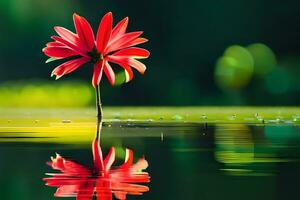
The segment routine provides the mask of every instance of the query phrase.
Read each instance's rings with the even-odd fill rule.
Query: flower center
[[[91,58],[91,62],[95,64],[95,63],[99,62],[99,61],[104,59],[104,57],[102,53],[98,52],[96,48],[94,47],[92,51],[90,52],[88,52],[88,54]]]

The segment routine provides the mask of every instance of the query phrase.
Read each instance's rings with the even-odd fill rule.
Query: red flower
[[[92,29],[90,25],[86,19],[76,14],[73,15],[74,24],[76,30],[76,34],[62,27],[57,26],[54,28],[59,36],[52,36],[53,42],[49,42],[43,50],[46,55],[50,57],[49,61],[73,57],[74,58],[60,65],[53,70],[52,75],[56,75],[56,79],[75,70],[84,64],[90,62],[94,64],[94,70],[92,83],[95,88],[100,82],[103,70],[111,85],[113,85],[115,81],[115,74],[109,62],[120,65],[126,71],[126,81],[130,81],[133,77],[131,66],[143,74],[146,70],[146,66],[137,60],[149,57],[150,53],[146,49],[135,47],[133,46],[147,42],[148,40],[139,36],[144,32],[140,31],[126,33],[128,23],[128,19],[127,17],[122,20],[113,28],[113,17],[111,12],[108,12],[102,19],[98,28],[96,40]]]
[[[48,186],[52,186],[58,188],[54,196],[59,197],[77,197],[77,200],[91,200],[95,193],[98,200],[112,200],[112,193],[118,199],[125,200],[127,194],[135,195],[139,195],[150,190],[147,186],[136,184],[137,183],[145,183],[150,181],[149,173],[141,171],[148,167],[148,162],[143,158],[141,158],[133,165],[133,151],[126,148],[126,156],[125,161],[122,165],[112,169],[112,165],[115,159],[115,150],[112,146],[104,161],[102,157],[102,152],[98,142],[98,140],[93,140],[93,168],[89,168],[72,161],[66,159],[57,154],[55,159],[53,156],[48,164],[54,169],[61,171],[61,174],[47,174],[54,176],[49,178],[44,178],[44,180]]]

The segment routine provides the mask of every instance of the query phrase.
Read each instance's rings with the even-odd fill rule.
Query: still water
[[[282,199],[300,199],[299,187],[300,183],[300,126],[272,124],[266,125],[226,124],[169,123],[136,122],[112,122],[96,123],[74,128],[71,122],[64,122],[67,126],[62,125],[55,129],[46,128],[33,130],[25,127],[21,129],[6,129],[2,127],[0,134],[0,199],[11,200],[33,200],[54,199],[54,196],[69,199],[87,200],[92,199],[143,199],[147,200],[160,199],[192,200],[197,199],[210,200],[219,199],[246,200],[261,199],[265,200]],[[82,142],[78,142],[77,138],[83,138]]]

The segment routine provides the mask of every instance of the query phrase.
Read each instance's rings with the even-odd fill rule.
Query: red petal
[[[50,57],[61,58],[66,58],[72,56],[78,55],[79,54],[71,49],[64,47],[47,47],[43,49],[43,51],[46,55]]]
[[[55,29],[55,30],[60,37],[77,47],[77,48],[83,50],[81,51],[86,51],[86,49],[82,44],[77,34],[75,34],[67,29],[66,29],[62,27],[57,26],[53,28]]]
[[[125,33],[128,25],[128,17],[127,17],[122,20],[113,28],[111,36],[111,40],[113,40],[117,39]]]
[[[72,49],[82,56],[85,57],[89,57],[86,53],[86,51],[81,48],[80,48],[66,40],[60,37],[56,36],[52,36],[51,38],[55,40],[55,41],[63,44]]]
[[[67,47],[63,44],[58,42],[49,42],[45,45],[48,47]]]
[[[110,84],[113,85],[114,85],[115,81],[115,74],[112,68],[108,62],[106,61],[104,68],[105,75],[106,75],[108,79]]]
[[[126,149],[126,153],[124,165],[123,163],[119,168],[120,169],[126,170],[129,169],[133,162],[134,157],[133,155],[133,151],[129,149]]]
[[[140,44],[147,42],[148,42],[148,39],[144,38],[137,38],[137,39],[130,41],[120,47],[120,49],[126,48]]]
[[[94,167],[96,171],[102,171],[104,169],[102,153],[100,145],[99,140],[95,139],[95,141],[94,139],[92,145],[93,157]]]
[[[49,163],[53,169],[59,170],[67,175],[82,177],[85,177],[90,175],[91,174],[89,169],[86,168],[86,167],[79,164],[73,161],[67,160],[57,154],[56,157],[57,158],[50,158],[53,160],[50,162]]]
[[[115,56],[111,55],[113,56],[107,56],[107,58],[109,61],[117,63],[124,66],[124,65],[128,65],[134,68],[140,72],[141,74],[145,74],[144,73],[146,69],[146,66],[142,63],[134,59],[133,59],[126,57]]]
[[[129,65],[134,68],[142,74],[144,74],[145,70],[146,70],[146,66],[142,63],[134,59],[129,59]]]
[[[147,168],[148,167],[148,163],[146,159],[144,158],[140,158],[133,166],[132,164],[131,171],[132,169],[134,173],[135,172],[143,170]]]
[[[110,180],[100,179],[98,179],[96,183],[96,189],[95,187],[97,200],[110,200],[114,199],[112,197],[112,193],[111,184]]]
[[[128,82],[132,80],[133,76],[133,72],[129,65],[125,62],[122,62],[122,60],[118,60],[113,57],[112,58],[109,56],[108,55],[107,59],[112,62],[119,65],[123,68],[124,68],[126,75],[126,82]]]
[[[97,45],[97,49],[99,52],[103,52],[103,51],[106,47],[111,36],[112,28],[113,19],[112,14],[113,13],[109,12],[103,17],[100,23],[97,34],[97,42],[96,40]]]
[[[95,41],[95,39],[93,31],[90,25],[86,19],[76,14],[74,14],[73,17],[74,24],[76,29],[76,31],[82,44],[84,44],[89,51],[90,51],[93,49]]]
[[[115,151],[114,147],[111,147],[109,152],[104,161],[104,168],[105,172],[108,172],[110,169],[115,159]]]
[[[149,57],[150,53],[150,52],[145,49],[136,47],[133,47],[129,48],[123,49],[113,54],[113,56],[129,57],[136,58],[145,58]]]
[[[85,58],[80,58],[72,60],[71,60],[60,65],[53,70],[52,75],[56,75],[56,79],[57,79],[66,74],[70,73],[75,70],[79,67],[85,63],[89,61],[89,59]]]
[[[61,185],[57,190],[54,195],[54,196],[59,197],[70,196],[77,192],[79,187],[78,185]]]
[[[126,192],[127,194],[136,195],[142,195],[143,192],[145,192],[149,191],[149,188],[147,186],[135,184],[127,183],[112,183],[114,184],[114,188],[118,188],[116,189]]]
[[[89,200],[93,199],[94,191],[94,181],[88,180],[86,181],[81,183],[80,186],[79,190],[77,192],[77,196],[76,200]]]
[[[92,81],[92,85],[93,83],[94,88],[96,88],[97,84],[98,86],[102,77],[103,68],[104,62],[102,59],[101,61],[95,64],[94,67],[94,71]]]
[[[106,54],[113,51],[119,50],[123,45],[132,41],[139,37],[143,32],[141,31],[137,31],[139,32],[135,32],[127,33],[123,35],[118,39],[114,41],[113,41],[107,45],[107,47],[104,52],[104,54]]]
[[[122,199],[126,200],[126,196],[127,192],[119,191],[115,191],[114,196],[115,194],[116,199],[117,199],[124,200]]]
[[[133,78],[133,72],[130,66],[128,65],[124,65],[126,66],[123,66],[125,70],[126,78],[126,82],[128,82],[132,80]]]

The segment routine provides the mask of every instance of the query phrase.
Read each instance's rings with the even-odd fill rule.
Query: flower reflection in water
[[[97,135],[92,144],[93,156],[93,167],[87,167],[71,160],[66,159],[57,154],[55,158],[51,157],[51,161],[46,164],[50,165],[53,169],[60,171],[62,173],[46,173],[52,177],[43,178],[47,186],[58,187],[54,195],[55,197],[75,197],[79,200],[92,200],[95,194],[98,200],[111,200],[113,195],[118,199],[125,200],[127,194],[134,195],[140,195],[150,190],[147,186],[139,184],[150,182],[149,173],[141,171],[148,167],[148,163],[144,158],[140,158],[136,163],[133,163],[134,158],[133,151],[129,149],[126,149],[126,155],[124,163],[122,165],[115,167],[112,166],[115,160],[115,148],[112,146],[106,157],[103,160],[102,151],[100,145],[100,132],[102,124],[101,122],[97,124]]]

